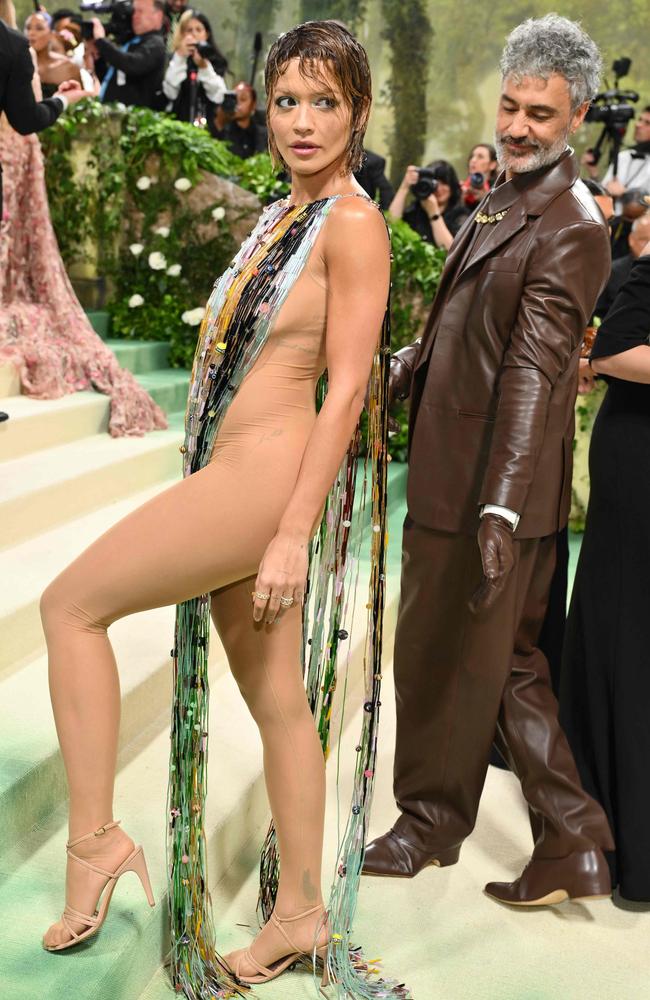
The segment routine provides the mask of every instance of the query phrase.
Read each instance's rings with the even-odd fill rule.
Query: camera
[[[613,88],[596,95],[585,117],[585,122],[602,123],[603,129],[596,146],[590,150],[595,164],[599,162],[602,146],[607,142],[610,146],[610,162],[616,167],[619,152],[628,123],[634,116],[635,111],[632,105],[639,101],[639,94],[631,90],[622,90],[618,88],[619,80],[628,74],[631,67],[631,59],[622,56],[611,64],[615,79]]]
[[[436,192],[439,183],[435,175],[435,171],[426,167],[417,168],[418,174],[418,179],[416,183],[410,186],[410,190],[416,199],[423,200]]]
[[[471,187],[476,188],[482,188],[485,182],[484,174],[480,172],[474,172],[469,174],[469,180]]]
[[[104,25],[106,33],[112,36],[118,44],[122,44],[134,36],[131,20],[133,10],[131,0],[87,0],[79,5],[82,12],[90,12],[94,15],[109,14],[109,19]],[[92,38],[92,23],[84,21],[82,25],[82,38]]]

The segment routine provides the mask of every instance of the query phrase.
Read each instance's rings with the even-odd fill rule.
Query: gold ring
[[[280,603],[283,607],[287,608],[292,606],[294,602],[294,598],[286,597],[282,596],[280,599]]]
[[[258,592],[252,592],[253,598],[263,601],[269,600],[271,595],[266,593]]]

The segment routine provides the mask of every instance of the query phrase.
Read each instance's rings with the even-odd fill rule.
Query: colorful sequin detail
[[[338,997],[407,997],[404,987],[378,979],[378,970],[350,945],[350,930],[354,914],[373,789],[379,713],[381,641],[384,600],[386,543],[387,394],[390,350],[387,310],[380,346],[373,363],[365,463],[357,461],[362,434],[357,430],[326,503],[320,530],[312,543],[304,623],[305,684],[325,755],[329,753],[332,700],[336,686],[338,647],[348,638],[362,534],[362,523],[368,495],[371,509],[371,574],[367,613],[363,726],[358,749],[353,799],[329,906],[332,943],[327,957]],[[209,594],[178,605],[174,650],[174,699],[172,711],[170,776],[168,796],[168,856],[173,980],[176,990],[192,1000],[243,995],[246,989],[230,976],[217,955],[208,890],[204,814],[207,789],[208,689]],[[220,424],[241,383],[257,359],[283,303],[304,266],[336,197],[296,207],[280,202],[269,207],[223,276],[215,284],[200,331],[188,402],[183,466],[186,477],[202,468],[210,459]],[[259,913],[265,921],[273,908],[279,873],[275,834],[271,826],[262,853]],[[324,379],[318,392],[325,393]]]

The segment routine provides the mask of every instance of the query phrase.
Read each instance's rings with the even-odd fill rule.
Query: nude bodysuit
[[[324,761],[303,685],[301,667],[302,615],[299,604],[288,609],[274,625],[253,622],[251,593],[262,556],[276,529],[295,485],[305,448],[316,417],[314,389],[325,366],[327,283],[320,232],[307,261],[283,303],[267,341],[227,411],[207,466],[166,490],[119,522],[80,555],[44,592],[42,615],[48,646],[51,697],[70,790],[71,821],[84,833],[110,820],[119,722],[119,682],[106,627],[128,614],[184,601],[206,592],[212,592],[212,616],[227,653],[230,667],[261,732],[268,794],[278,835],[282,872],[276,906],[280,913],[305,909],[320,901],[320,867],[324,805]],[[77,897],[70,904],[83,911],[89,902]]]

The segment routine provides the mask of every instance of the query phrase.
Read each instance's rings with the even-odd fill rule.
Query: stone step
[[[98,434],[0,463],[0,548],[18,544],[39,533],[142,490],[153,484],[180,474],[179,448],[182,442],[182,416],[170,420],[170,429],[153,432],[141,438],[112,438],[107,434]]]
[[[20,841],[31,828],[42,823],[67,795],[64,771],[54,727],[49,695],[46,655],[42,655],[0,680],[0,813],[3,819],[3,836],[0,842],[0,862],[9,845]],[[110,636],[120,671],[122,698],[120,741],[124,747],[153,728],[157,730],[163,718],[168,719],[171,693],[172,662],[169,655],[174,635],[174,607],[168,607],[131,616],[111,626]],[[212,674],[215,679],[227,669],[227,662],[218,638],[214,633],[211,646]]]
[[[3,989],[9,996],[26,999],[24,972],[28,960],[30,982],[39,984],[39,995],[48,998],[73,997],[77,1000],[134,1000],[146,986],[162,962],[168,948],[164,846],[165,806],[169,745],[168,730],[169,714],[167,710],[153,723],[140,729],[134,739],[122,749],[116,787],[116,817],[124,817],[126,829],[145,847],[157,905],[150,910],[136,880],[130,877],[117,887],[109,918],[92,950],[84,949],[74,956],[49,955],[38,948],[41,931],[60,911],[63,887],[65,827],[65,808],[55,809],[43,824],[26,830],[20,838],[6,837],[10,847],[0,858],[0,932],[3,938]],[[230,893],[237,893],[237,879],[245,879],[257,864],[259,847],[269,815],[261,773],[261,750],[258,734],[229,672],[222,672],[211,684],[210,792],[206,819],[210,886],[227,876]],[[350,639],[352,646],[347,704],[356,705],[362,697],[364,615],[359,611]],[[341,717],[339,704],[333,716],[333,734],[337,733],[343,721],[346,732],[354,713]],[[396,598],[387,607],[386,637],[389,644],[394,626]],[[19,725],[13,736],[18,747],[29,743]],[[32,781],[32,795],[46,784],[44,764],[40,782]],[[0,750],[4,750],[4,736],[0,736]]]
[[[0,577],[11,584],[0,589],[0,676],[20,667],[28,660],[44,652],[44,641],[41,628],[39,610],[40,595],[49,582],[56,576],[90,544],[116,522],[177,480],[171,477],[125,499],[116,501],[0,552]]]
[[[134,341],[110,338],[105,338],[105,343],[112,350],[121,366],[136,374],[146,373],[168,368],[170,345],[168,341]]]
[[[167,369],[159,371],[150,371],[146,373],[138,374],[138,382],[148,392],[167,414],[185,411],[187,401],[190,377],[190,373],[183,369]]]
[[[49,400],[35,399],[25,395],[14,395],[3,400],[3,407],[10,415],[10,419],[0,425],[0,462],[39,450],[107,431],[110,406],[110,397],[91,391],[71,393],[59,399]],[[189,380],[189,374],[183,370],[166,369],[138,375],[139,382],[168,415],[183,412],[186,404]]]

